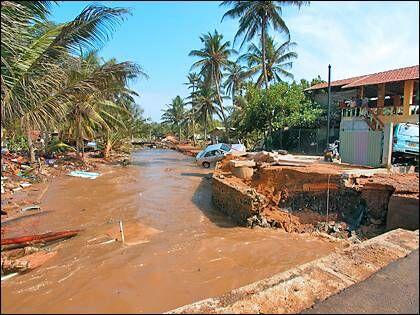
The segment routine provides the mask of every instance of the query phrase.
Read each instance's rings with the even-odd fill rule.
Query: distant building
[[[226,141],[225,136],[225,132],[226,128],[224,127],[216,127],[210,131],[209,130],[209,134],[212,144],[216,144],[217,143]],[[234,128],[230,128],[230,131],[233,132],[237,129]]]

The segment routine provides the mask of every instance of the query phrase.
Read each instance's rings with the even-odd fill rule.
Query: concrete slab
[[[342,173],[344,178],[352,178],[356,177],[365,176],[369,177],[374,175],[377,174],[388,174],[391,172],[390,171],[384,168],[377,168],[373,169],[359,169],[345,170],[344,169]]]
[[[256,163],[254,161],[250,160],[230,160],[229,163],[232,167],[236,168],[241,167],[255,167],[256,165]]]

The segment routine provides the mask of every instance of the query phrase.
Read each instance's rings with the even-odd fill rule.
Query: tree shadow
[[[209,174],[201,173],[196,173],[188,172],[186,173],[180,173],[181,176],[189,176],[196,177],[209,178]],[[211,177],[211,172],[210,175]]]
[[[147,161],[143,161],[133,160],[130,164],[130,165],[137,166],[146,167],[152,165],[163,164],[167,164],[166,162],[162,161],[157,161],[153,160]]]
[[[238,227],[239,225],[232,219],[224,213],[214,207],[212,200],[212,192],[211,179],[203,178],[194,193],[192,198],[192,202],[198,207],[207,218],[219,227],[225,228],[229,228]],[[196,176],[195,174],[191,176]]]
[[[32,218],[36,216],[42,216],[47,214],[53,212],[53,210],[46,210],[42,211],[39,211],[32,213],[13,218],[5,219],[1,221],[1,226],[7,225],[13,223],[14,223],[25,220],[25,219]]]
[[[177,158],[164,158],[160,157],[155,159],[154,160],[154,161],[158,161],[163,162],[161,161],[176,162],[182,161],[185,159]]]

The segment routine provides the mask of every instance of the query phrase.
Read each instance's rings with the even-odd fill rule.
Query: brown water
[[[41,267],[26,274],[17,276],[2,283],[1,310],[8,313],[26,312],[35,313],[122,313],[163,312],[202,299],[218,295],[328,254],[334,249],[332,244],[315,238],[268,229],[250,229],[238,227],[211,206],[211,182],[204,177],[209,171],[195,166],[192,159],[176,152],[163,150],[142,150],[133,154],[134,165],[127,168],[117,167],[107,167],[102,170],[103,175],[94,180],[70,177],[55,178],[50,185],[41,203],[43,210],[53,210],[47,215],[24,219],[19,225],[25,225],[27,230],[40,233],[67,229],[84,228],[79,236],[55,245],[58,254]],[[123,220],[127,245],[117,242],[101,245],[93,239],[106,235],[118,235],[118,220]]]

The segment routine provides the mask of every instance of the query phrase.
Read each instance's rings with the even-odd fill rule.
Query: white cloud
[[[326,79],[328,63],[332,65],[332,79],[338,79],[418,64],[419,52],[419,3],[404,4],[392,3],[369,3],[357,2],[342,4],[330,4],[314,2],[308,7],[304,7],[285,18],[291,32],[292,40],[298,43],[297,51],[299,58],[294,64],[293,71],[296,79],[304,78],[311,79],[319,74]]]

